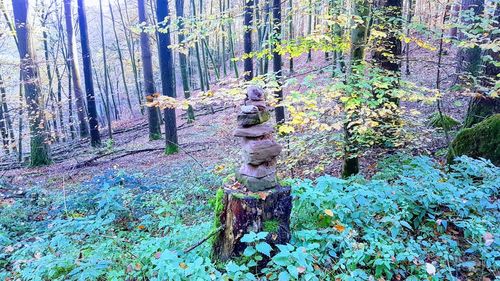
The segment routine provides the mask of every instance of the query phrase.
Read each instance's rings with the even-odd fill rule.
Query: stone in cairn
[[[264,91],[260,88],[251,85],[248,90],[245,102],[238,117],[238,128],[234,131],[234,136],[242,138],[242,155],[243,163],[237,174],[237,179],[250,191],[254,192],[267,190],[277,186],[276,173],[276,160],[283,148],[274,140],[273,135],[274,130],[272,126],[264,123],[270,119],[270,114],[266,106]]]

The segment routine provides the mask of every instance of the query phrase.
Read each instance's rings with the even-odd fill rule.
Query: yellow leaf
[[[187,269],[188,267],[186,263],[182,262],[180,262],[179,265],[182,269]]]

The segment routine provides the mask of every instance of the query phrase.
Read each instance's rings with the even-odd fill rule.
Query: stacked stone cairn
[[[273,135],[274,131],[273,126],[265,123],[270,120],[270,114],[267,106],[265,94],[262,88],[255,86],[250,86],[247,90],[247,96],[244,103],[241,107],[241,111],[237,117],[238,127],[234,133],[234,137],[242,137],[242,156],[243,164],[237,172],[237,180],[251,192],[265,191],[273,188],[277,186],[276,171],[276,165],[277,159],[283,148],[274,139]]]

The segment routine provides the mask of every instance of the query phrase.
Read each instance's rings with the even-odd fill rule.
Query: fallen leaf
[[[187,269],[187,267],[188,267],[186,263],[182,262],[180,262],[179,265],[182,269]]]
[[[342,232],[346,229],[345,228],[343,225],[338,224],[333,227],[337,230],[337,231]]]
[[[332,210],[328,209],[327,209],[323,212],[325,212],[325,214],[331,217],[335,216],[334,215]]]

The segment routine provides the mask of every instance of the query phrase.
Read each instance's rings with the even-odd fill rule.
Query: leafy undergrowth
[[[499,168],[483,161],[461,158],[449,173],[444,173],[431,159],[401,157],[382,164],[380,172],[369,181],[361,178],[353,178],[347,181],[328,176],[321,177],[316,180],[292,180],[294,199],[292,218],[292,243],[272,248],[262,240],[266,233],[249,233],[242,238],[249,244],[243,257],[226,264],[215,264],[209,259],[210,243],[206,243],[184,255],[184,250],[206,236],[212,227],[213,211],[209,202],[221,180],[209,173],[190,172],[189,166],[174,176],[160,179],[166,184],[154,185],[145,177],[113,171],[79,187],[53,193],[33,188],[25,198],[0,207],[0,280],[298,280],[493,280],[499,272],[500,263],[499,240]],[[272,256],[264,269],[256,269],[255,265],[266,255]]]

